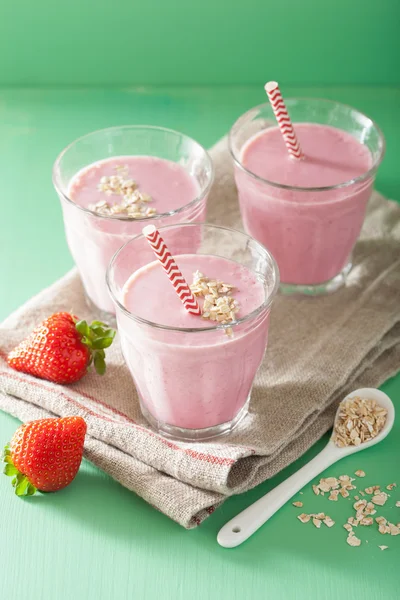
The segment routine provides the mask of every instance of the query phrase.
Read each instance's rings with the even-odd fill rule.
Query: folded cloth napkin
[[[0,408],[24,421],[51,416],[82,415],[89,426],[84,456],[121,483],[187,529],[199,524],[230,495],[246,491],[274,475],[301,455],[331,427],[336,406],[346,393],[360,386],[377,386],[400,369],[400,206],[374,193],[360,240],[354,252],[354,265],[345,287],[332,295],[316,298],[278,297],[273,305],[269,346],[264,362],[257,376],[248,415],[230,436],[204,443],[187,443],[167,440],[151,430],[141,415],[135,389],[121,353],[118,341],[108,350],[108,370],[103,378],[90,373],[81,381],[68,387],[60,386],[13,371],[5,362],[6,354],[31,331],[36,324],[55,311],[71,309],[82,318],[96,318],[86,306],[79,277],[74,270],[24,305],[0,325]],[[230,158],[225,139],[210,150],[216,169],[216,180],[209,203],[209,221],[241,229],[241,224]]]

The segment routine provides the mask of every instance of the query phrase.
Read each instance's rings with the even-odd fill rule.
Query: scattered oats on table
[[[367,488],[364,490],[366,494],[371,495],[375,493],[376,491],[380,490],[380,486],[376,485],[375,486],[371,486]]]
[[[373,518],[371,517],[363,517],[360,522],[360,525],[363,526],[369,526],[373,524]]]
[[[356,547],[361,545],[361,540],[355,536],[353,532],[349,532],[349,534],[346,541],[351,546]]]
[[[383,524],[379,524],[378,531],[382,534],[386,534],[390,533],[390,529],[388,525],[381,523]]]
[[[368,502],[364,510],[365,510],[365,513],[369,515],[374,514],[376,513],[375,506],[372,502]]]
[[[361,510],[360,509],[364,510],[364,509],[367,505],[367,501],[364,499],[362,499],[357,501],[353,504],[353,508],[357,511]]]
[[[374,505],[383,506],[386,502],[388,498],[388,494],[387,494],[384,492],[380,492],[372,497],[371,500]]]
[[[355,481],[355,479],[347,475],[341,475],[339,478],[341,489],[344,489],[348,491],[351,490],[356,489],[356,485],[353,485],[353,481]]]
[[[400,535],[400,522],[396,525],[387,521],[385,517],[381,516],[373,518],[377,511],[375,506],[383,506],[389,497],[389,494],[381,490],[379,484],[365,488],[365,492],[359,489],[359,493],[362,497],[366,494],[373,496],[369,499],[361,498],[357,495],[354,496],[353,508],[356,512],[355,516],[350,516],[342,527],[348,531],[347,544],[353,547],[357,547],[361,545],[361,541],[355,534],[353,528],[359,526],[371,527],[374,523],[374,519],[378,526],[379,533],[394,536]],[[331,477],[325,478],[321,478],[318,484],[313,484],[312,487],[315,495],[322,495],[325,493],[329,493],[328,499],[337,501],[340,493],[344,498],[349,497],[349,490],[357,489],[352,483],[356,480],[348,475],[340,475],[339,478]],[[335,525],[335,521],[323,513],[311,514],[302,513],[296,517],[303,523],[306,523],[312,519],[314,526],[320,529],[323,522],[329,529]],[[359,470],[354,473],[358,477],[364,477],[366,472]],[[396,486],[395,483],[385,486],[390,491]],[[293,502],[293,506],[303,506],[303,502]],[[396,506],[400,508],[400,500],[396,502]],[[387,549],[389,546],[378,546],[382,549]]]
[[[387,410],[379,405],[375,400],[363,398],[356,396],[341,402],[339,409],[337,418],[334,425],[333,440],[338,447],[344,447],[354,445],[359,445],[374,438],[381,430],[386,422]]]
[[[311,516],[321,520],[325,519],[327,515],[324,514],[326,513],[320,512],[322,513],[312,514]]]
[[[319,519],[314,517],[312,520],[315,527],[320,528],[322,523],[323,522]]]
[[[306,523],[310,521],[311,517],[311,516],[305,513],[303,513],[297,516],[297,517],[302,523]]]
[[[382,551],[387,549],[390,547],[383,545],[379,545],[381,546],[378,546]]]
[[[390,535],[395,536],[400,535],[400,528],[397,524],[397,526],[392,523],[388,523],[389,531]]]
[[[313,524],[316,528],[320,529],[323,522],[328,528],[334,526],[335,522],[331,517],[322,512],[317,514],[313,513],[309,514],[303,513],[296,517],[303,523],[307,523],[312,519]]]
[[[332,490],[328,498],[331,501],[336,501],[338,500],[339,490]]]
[[[299,507],[303,507],[303,502],[297,501],[296,501],[292,503],[294,505],[292,506]]]

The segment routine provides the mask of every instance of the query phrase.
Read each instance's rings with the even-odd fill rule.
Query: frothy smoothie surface
[[[304,187],[322,187],[336,185],[346,182],[367,172],[372,167],[372,159],[369,149],[350,134],[342,130],[330,126],[308,123],[296,123],[294,127],[305,158],[301,160],[295,160],[290,157],[278,127],[272,127],[259,133],[250,139],[243,148],[241,159],[244,166],[253,173],[269,181],[285,185]]]
[[[85,167],[74,176],[69,187],[69,197],[76,203],[85,208],[103,201],[111,204],[120,204],[123,200],[123,194],[107,190],[107,186],[100,190],[102,178],[109,178],[113,176],[121,176],[123,182],[134,182],[135,190],[150,197],[150,201],[146,202],[151,209],[155,209],[156,214],[170,212],[188,204],[199,195],[199,187],[195,179],[179,164],[168,160],[150,156],[118,156],[99,161]]]
[[[134,315],[158,324],[182,328],[200,328],[215,325],[213,321],[192,315],[186,311],[159,262],[155,261],[143,267],[134,273],[125,284],[123,298],[124,305]],[[238,304],[237,319],[247,315],[263,304],[265,297],[265,291],[262,283],[253,272],[236,262],[224,258],[208,255],[195,255],[179,255],[175,257],[184,277],[189,284],[193,283],[194,272],[199,271],[211,280],[219,280],[226,284],[234,286],[231,295]],[[203,298],[198,298],[199,305],[203,305]]]

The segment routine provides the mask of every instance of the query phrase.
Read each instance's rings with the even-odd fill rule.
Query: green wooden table
[[[109,600],[165,598],[169,600],[280,599],[339,598],[393,599],[399,595],[400,537],[380,536],[374,528],[365,528],[359,533],[364,543],[358,549],[347,546],[345,530],[340,526],[352,512],[346,501],[328,504],[326,498],[314,496],[308,485],[302,496],[308,511],[328,511],[339,525],[318,530],[296,520],[297,511],[289,503],[244,545],[232,550],[221,549],[215,540],[219,527],[314,456],[327,440],[322,440],[301,459],[279,475],[249,493],[229,500],[197,530],[186,531],[85,461],[73,485],[56,495],[40,495],[27,500],[16,499],[7,478],[0,476],[0,557],[2,578],[0,596],[4,600],[27,598],[34,600]],[[70,141],[91,130],[120,124],[143,123],[162,125],[184,131],[208,147],[225,133],[238,115],[264,99],[262,88],[251,87],[171,88],[0,90],[0,177],[2,192],[0,287],[0,319],[73,266],[64,238],[60,208],[51,181],[51,168],[56,155]],[[354,105],[377,121],[387,138],[387,155],[377,177],[377,188],[387,196],[400,200],[400,176],[398,166],[400,151],[400,89],[363,87],[299,88],[285,89],[286,95],[310,95],[330,98]],[[384,444],[344,460],[325,475],[350,474],[359,469],[366,471],[365,485],[400,482],[400,419]],[[18,424],[16,420],[0,412],[0,440],[7,442]],[[400,405],[400,375],[382,387]],[[400,499],[400,486],[385,511],[393,522],[400,522],[400,508],[394,508],[394,500]],[[387,544],[390,548],[382,553],[377,544]]]

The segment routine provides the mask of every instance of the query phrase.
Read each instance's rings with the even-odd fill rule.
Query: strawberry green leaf
[[[98,336],[100,337],[104,337],[105,333],[106,330],[101,326],[91,326],[92,331]]]
[[[21,473],[18,471],[16,475],[12,481],[12,483],[13,487],[17,487],[22,480],[25,476]]]
[[[22,496],[26,494],[27,489],[29,485],[29,481],[27,477],[23,476],[17,484],[15,490],[15,494],[18,496]]]
[[[79,321],[76,325],[77,330],[82,334],[81,342],[87,346],[91,355],[88,361],[88,368],[93,361],[97,373],[104,374],[106,369],[105,360],[105,354],[104,350],[112,345],[116,332],[116,331],[100,321],[93,321],[89,327],[86,321]]]
[[[95,369],[98,374],[102,375],[105,373],[106,369],[106,364],[104,358],[101,354],[96,352],[94,355],[94,363]]]
[[[15,494],[19,496],[28,495],[32,495],[36,490],[35,486],[31,485],[27,477],[19,471],[17,467],[13,464],[10,452],[8,445],[4,448],[4,462],[6,463],[4,468],[3,473],[8,476],[13,477],[12,484],[15,489]]]
[[[116,334],[116,330],[114,329],[106,329],[104,333],[104,337],[105,337],[109,338],[114,339]]]
[[[12,464],[6,464],[4,468],[3,473],[8,476],[14,476],[18,474],[19,472],[17,468]]]
[[[85,336],[83,336],[81,340],[82,343],[86,345],[90,348],[91,348],[92,343],[90,339],[91,338],[89,338]]]
[[[91,326],[92,328],[98,326],[103,327],[107,327],[107,325],[105,323],[95,320],[93,322],[92,320]]]
[[[10,455],[11,453],[10,448],[8,444],[6,444],[3,450],[2,457],[3,458]]]
[[[33,484],[29,483],[29,484],[26,491],[26,495],[29,496],[34,495],[36,493],[37,489]]]
[[[88,323],[84,320],[80,320],[82,321],[78,321],[75,326],[78,332],[82,334],[82,336],[90,337],[90,329]]]
[[[93,349],[103,349],[107,348],[112,345],[113,339],[114,338],[106,337],[102,337],[104,338],[99,338],[93,341],[92,344]]]

